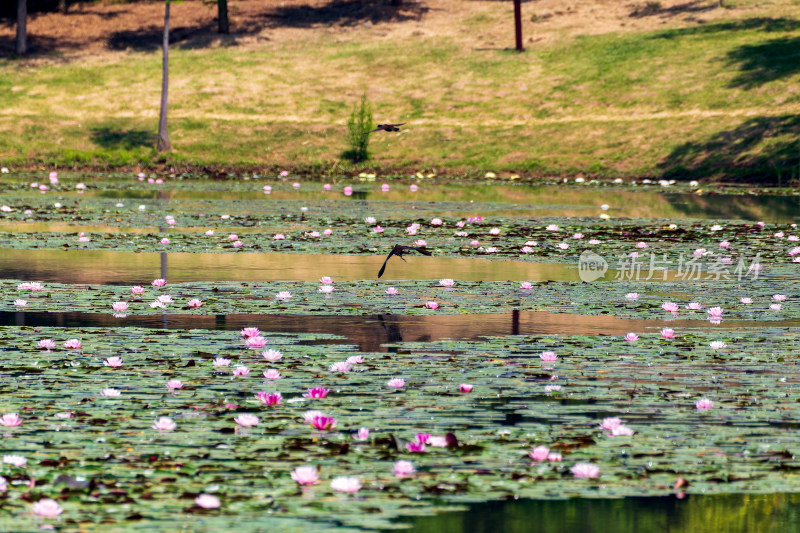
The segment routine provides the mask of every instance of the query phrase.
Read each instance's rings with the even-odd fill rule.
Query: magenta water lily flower
[[[16,413],[3,414],[0,418],[0,424],[7,427],[14,427],[18,426],[22,424],[22,418]]]
[[[698,400],[695,405],[698,410],[704,410],[711,409],[714,405],[712,400],[703,398],[705,399]]]
[[[590,463],[577,463],[570,469],[574,477],[579,478],[596,478],[600,475],[600,470],[598,466]]]
[[[636,342],[639,338],[639,337],[636,333],[632,332],[630,332],[624,336],[624,339],[629,342]]]
[[[547,460],[548,456],[550,452],[549,448],[545,446],[537,446],[529,453],[529,457],[535,461],[540,462]]]
[[[393,378],[389,380],[388,379],[387,385],[388,387],[393,388],[401,388],[405,386],[405,380],[402,378]]]
[[[239,426],[246,427],[251,427],[255,426],[259,424],[259,419],[257,416],[250,414],[244,413],[234,418],[234,420]]]
[[[262,403],[269,406],[281,404],[283,398],[281,393],[272,393],[260,392],[255,395]]]
[[[123,361],[120,357],[116,356],[112,356],[104,360],[104,365],[113,368],[117,368],[122,366],[123,365]]]
[[[336,426],[337,420],[333,417],[328,416],[323,414],[319,414],[311,417],[309,423],[315,428],[321,430],[329,430]]]
[[[299,485],[313,485],[319,483],[319,475],[316,467],[312,466],[299,466],[292,471],[290,475]]]
[[[554,352],[550,351],[545,351],[540,354],[540,357],[542,361],[548,362],[552,362],[557,361],[558,357]]]
[[[319,399],[324,398],[329,394],[330,390],[324,387],[315,387],[311,388],[308,388],[306,393],[302,396],[312,399]]]
[[[33,513],[44,518],[54,519],[59,517],[63,510],[59,503],[52,499],[46,499],[42,499],[33,504],[32,509]]]
[[[195,499],[195,504],[199,507],[206,509],[216,509],[220,507],[221,503],[218,497],[210,494],[199,494]]]
[[[152,426],[153,429],[164,432],[168,432],[172,431],[176,429],[177,425],[171,418],[167,417],[161,417],[156,420]]]
[[[468,393],[472,391],[473,387],[473,385],[465,383],[463,383],[459,385],[459,391],[463,393]]]
[[[387,192],[390,190],[390,186],[389,185],[384,183],[384,184],[381,185],[381,191],[383,192]]]
[[[433,301],[429,301],[424,304],[424,307],[428,309],[435,310],[439,308],[439,304],[437,302]]]
[[[362,487],[359,478],[347,476],[340,476],[333,479],[330,483],[330,487],[337,492],[352,493],[358,492]]]
[[[406,450],[411,453],[422,453],[426,452],[426,444],[423,442],[413,441],[409,441],[406,445]]]
[[[411,477],[416,471],[413,465],[410,461],[404,460],[399,460],[394,463],[393,468],[393,472],[396,477],[400,478]]]

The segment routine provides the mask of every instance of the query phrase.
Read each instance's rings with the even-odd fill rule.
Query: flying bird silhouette
[[[396,124],[379,124],[376,129],[370,131],[369,133],[380,131],[388,131],[386,132],[400,131],[399,127],[406,123],[398,123]]]
[[[405,262],[406,261],[403,257],[404,254],[411,251],[416,251],[423,254],[427,256],[431,256],[433,254],[425,248],[423,248],[412,246],[399,245],[395,245],[388,255],[381,268],[378,274],[378,279],[382,276],[385,270],[386,265],[388,261],[393,255],[397,256]]]

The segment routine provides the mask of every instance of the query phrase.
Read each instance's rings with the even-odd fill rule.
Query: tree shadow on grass
[[[736,67],[741,71],[739,75],[731,81],[730,86],[749,89],[778,79],[797,74],[800,70],[800,37],[784,37],[753,45],[743,45],[733,50],[726,55],[730,65]]]
[[[662,7],[658,1],[650,1],[643,4],[635,5],[629,15],[631,18],[641,18],[651,16],[658,16],[663,18],[676,16],[688,13],[701,13],[713,10],[719,8],[718,2],[712,2],[701,0],[693,0],[688,2],[668,7]]]
[[[114,128],[107,126],[99,126],[91,129],[91,137],[92,141],[106,149],[115,149],[130,150],[142,147],[151,147],[155,146],[156,136],[155,132],[144,130],[123,130]]]
[[[391,6],[388,0],[334,0],[329,3],[321,6],[299,5],[280,7],[269,13],[263,14],[264,18],[275,21],[278,25],[292,27],[309,27],[317,25],[328,25],[337,24],[343,26],[350,26],[368,22],[374,24],[385,22],[401,22],[411,20],[419,20],[430,9],[417,2],[408,0],[403,0],[402,6],[396,7]]]
[[[797,30],[800,26],[800,21],[792,18],[788,18],[754,17],[755,18],[743,19],[734,21],[705,24],[682,28],[671,29],[657,32],[650,38],[655,39],[673,39],[696,35],[703,35],[728,32],[735,33],[750,30],[756,30],[766,32],[787,32]]]
[[[659,166],[665,177],[694,179],[712,176],[763,182],[778,182],[800,177],[800,116],[784,115],[780,116],[750,118],[735,128],[717,133],[704,141],[685,143],[675,148]]]

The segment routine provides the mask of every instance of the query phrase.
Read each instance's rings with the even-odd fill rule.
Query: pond
[[[782,531],[796,528],[800,374],[794,364],[800,340],[798,198],[790,193],[715,195],[705,186],[671,192],[642,186],[438,185],[423,182],[415,194],[397,182],[384,194],[379,184],[359,182],[352,198],[305,181],[297,191],[281,180],[174,180],[157,189],[126,175],[85,179],[88,192],[78,194],[69,175],[48,194],[33,193],[27,181],[48,177],[23,176],[1,183],[0,256],[0,346],[4,399],[4,459],[0,472],[7,486],[0,515],[11,530],[34,530],[44,523],[65,531],[172,530],[317,531],[529,531],[533,520],[549,531]],[[687,276],[683,264],[669,265],[654,276],[632,276],[627,257],[650,254],[703,258],[702,270],[732,265],[722,276]],[[434,255],[391,258],[381,280],[376,275],[393,244],[418,241]],[[606,274],[587,281],[579,257],[588,251],[608,259]],[[49,517],[30,506],[54,498],[61,511]]]

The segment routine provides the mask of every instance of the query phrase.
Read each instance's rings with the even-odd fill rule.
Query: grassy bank
[[[730,9],[709,8],[694,16],[636,15],[651,22],[635,27],[636,17],[602,32],[577,15],[575,27],[556,26],[552,16],[536,23],[538,4],[525,4],[527,51],[521,55],[502,48],[512,44],[508,6],[497,2],[474,2],[460,14],[449,13],[451,22],[444,30],[434,9],[412,22],[391,22],[337,32],[318,26],[295,30],[284,38],[259,39],[232,46],[200,46],[178,42],[171,51],[170,132],[175,151],[163,156],[153,151],[160,86],[160,52],[156,49],[133,49],[59,60],[0,59],[0,159],[5,166],[55,165],[146,166],[161,164],[231,167],[296,166],[330,166],[346,148],[344,123],[351,107],[366,89],[378,121],[408,121],[405,133],[373,136],[371,166],[382,167],[434,168],[455,172],[466,167],[536,174],[569,173],[663,176],[694,178],[708,176],[787,181],[800,176],[800,98],[797,73],[800,63],[800,7],[787,2],[730,2]]]

